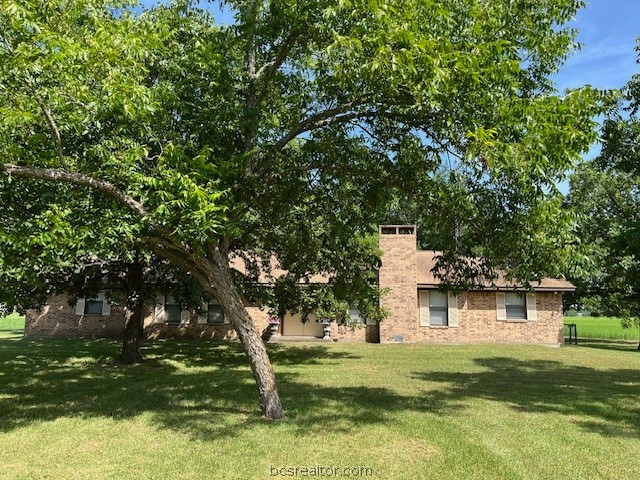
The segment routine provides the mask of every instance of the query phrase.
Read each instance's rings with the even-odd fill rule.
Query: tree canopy
[[[622,317],[625,325],[639,325],[640,313],[640,74],[635,74],[624,87],[618,100],[608,111],[602,126],[603,141],[601,153],[595,160],[583,166],[572,176],[569,200],[571,206],[581,217],[580,235],[590,261],[584,271],[573,280],[577,284],[579,300],[605,315]],[[640,37],[637,48],[640,54]]]
[[[6,191],[25,179],[54,183],[82,191],[87,188],[120,203],[128,212],[119,234],[139,239],[148,249],[189,273],[219,300],[246,349],[259,390],[262,413],[274,419],[283,415],[271,365],[258,333],[242,305],[240,294],[250,278],[239,278],[228,265],[231,257],[243,257],[254,275],[274,257],[289,274],[279,280],[283,297],[273,302],[303,304],[297,283],[319,271],[333,278],[326,289],[317,291],[324,309],[353,303],[375,315],[376,225],[393,202],[414,201],[437,226],[450,266],[469,252],[472,238],[490,267],[499,264],[519,278],[528,279],[556,271],[569,256],[564,245],[570,233],[570,219],[563,214],[556,184],[596,138],[594,115],[600,111],[601,94],[587,87],[557,95],[550,79],[573,49],[575,32],[565,25],[585,2],[578,0],[443,0],[230,1],[223,4],[234,16],[233,24],[218,24],[210,13],[184,0],[137,14],[126,1],[92,0],[0,1],[0,188]],[[49,201],[51,212],[64,208],[65,197]],[[6,216],[23,207],[7,200]],[[109,216],[104,210],[92,209],[86,215]]]

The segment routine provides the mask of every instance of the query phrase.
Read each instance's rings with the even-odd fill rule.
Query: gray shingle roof
[[[432,272],[436,264],[437,258],[441,252],[433,251],[417,251],[417,282],[418,286],[427,288],[440,286],[443,282],[435,276]],[[553,292],[574,291],[575,287],[572,283],[564,279],[550,278],[543,278],[538,282],[529,282],[535,291],[551,291]],[[522,285],[507,281],[502,273],[498,271],[498,277],[493,282],[485,281],[479,288],[498,290],[505,290],[522,289]]]

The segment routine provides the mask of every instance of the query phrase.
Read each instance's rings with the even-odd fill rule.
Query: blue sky
[[[569,58],[561,70],[555,77],[558,90],[563,91],[567,88],[573,88],[588,84],[601,89],[621,88],[636,73],[640,73],[640,66],[636,62],[639,53],[635,51],[637,37],[640,36],[640,0],[591,0],[585,9],[580,10],[569,26],[579,29],[578,41],[582,44],[581,49]],[[600,152],[600,145],[595,144],[585,156],[586,160],[594,158]],[[560,191],[566,194],[569,189],[568,181],[558,184]]]
[[[580,30],[578,40],[584,46],[570,58],[556,77],[557,86],[561,90],[586,84],[599,88],[619,88],[625,84],[634,73],[638,73],[640,69],[636,63],[635,40],[640,34],[640,0],[591,0],[585,9],[580,11],[569,25]]]

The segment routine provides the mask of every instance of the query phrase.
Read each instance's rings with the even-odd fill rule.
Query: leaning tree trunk
[[[217,262],[209,264],[211,275],[208,289],[219,301],[243,345],[246,354],[250,362],[252,372],[258,388],[260,405],[262,413],[268,419],[281,419],[283,415],[283,410],[276,383],[275,375],[264,343],[253,321],[249,315],[235,286],[226,259],[219,258]]]
[[[217,298],[241,342],[249,360],[252,372],[258,388],[260,408],[265,417],[271,419],[281,419],[283,415],[283,410],[276,384],[275,375],[264,344],[253,321],[246,311],[241,298],[235,286],[229,265],[229,258],[219,251],[210,251],[206,257],[199,254],[194,254],[186,248],[177,249],[170,242],[162,241],[154,245],[156,253],[188,272],[194,274],[204,290]]]
[[[121,354],[118,359],[119,363],[126,364],[134,364],[143,362],[143,358],[140,351],[140,347],[143,334],[143,315],[144,311],[143,292],[144,283],[143,270],[144,267],[137,255],[134,261],[129,267],[127,273],[127,282],[125,306],[125,327]]]

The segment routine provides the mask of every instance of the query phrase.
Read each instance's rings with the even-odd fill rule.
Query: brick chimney
[[[419,312],[417,294],[417,263],[416,256],[417,246],[416,225],[384,225],[379,227],[379,245],[382,252],[382,263],[379,272],[379,285],[381,289],[389,289],[381,298],[381,307],[387,311],[388,315],[380,324],[380,343],[390,342],[415,341],[417,337],[418,321]]]

